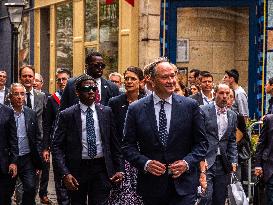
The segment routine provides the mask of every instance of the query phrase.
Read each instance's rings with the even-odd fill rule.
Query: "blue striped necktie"
[[[88,156],[93,159],[97,154],[96,141],[96,137],[94,124],[93,111],[89,106],[87,110],[86,121],[86,132],[88,148]]]

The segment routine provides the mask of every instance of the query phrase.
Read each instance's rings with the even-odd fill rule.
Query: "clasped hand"
[[[167,168],[169,172],[171,172],[173,178],[177,178],[183,174],[187,169],[187,165],[186,165],[185,161],[181,160],[176,161],[171,164],[167,165],[160,162],[156,160],[151,160],[147,165],[147,166],[146,170],[150,173],[156,176],[160,176],[164,174],[167,170]]]

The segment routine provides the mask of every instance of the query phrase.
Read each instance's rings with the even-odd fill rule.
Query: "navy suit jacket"
[[[9,164],[18,162],[17,161],[18,151],[18,143],[16,125],[14,117],[14,113],[12,109],[2,104],[0,104],[0,154],[0,173],[3,174],[7,174],[8,172],[8,168]]]
[[[197,101],[199,105],[204,105],[204,104],[201,92],[199,92],[195,94],[190,96],[189,97]]]
[[[30,149],[31,159],[33,163],[35,168],[41,170],[43,166],[42,164],[42,160],[40,156],[41,150],[41,132],[38,124],[38,120],[36,112],[29,108],[25,106],[24,109],[25,122],[27,135],[29,142]]]
[[[53,159],[56,163],[57,168],[61,176],[71,173],[73,176],[78,177],[80,173],[81,169],[82,150],[82,133],[81,112],[79,103],[74,105],[59,113],[58,121],[54,136],[52,145],[52,149]],[[124,170],[124,164],[122,158],[120,147],[116,134],[113,115],[110,108],[96,103],[96,109],[98,117],[104,157],[107,171],[109,177],[113,177],[114,173],[119,172]]]
[[[269,180],[273,173],[273,114],[267,114],[264,119],[264,123],[262,128],[258,143],[256,150],[256,151],[255,160],[256,158],[255,165],[257,167],[262,167],[263,169],[263,178],[266,183]]]
[[[237,120],[237,115],[231,110],[227,110],[228,125],[227,130],[223,136],[219,141],[218,128],[215,104],[213,103],[206,105],[200,107],[204,113],[206,133],[207,138],[209,143],[209,147],[206,155],[206,159],[208,164],[209,169],[215,162],[217,154],[218,146],[220,149],[220,153],[222,157],[224,165],[225,171],[230,174],[231,170],[231,163],[238,163],[237,154],[236,134]]]
[[[61,101],[60,110],[63,110],[69,107],[78,103],[79,101],[79,99],[77,95],[76,94],[75,87],[74,83],[76,78],[73,78],[69,79],[67,84],[62,95]],[[100,104],[104,105],[108,105],[109,98],[119,95],[119,90],[117,86],[113,83],[111,81],[105,80],[105,79],[101,77],[101,99]]]
[[[150,95],[135,102],[129,106],[125,122],[124,133],[124,139],[122,148],[126,160],[127,160],[138,169],[137,190],[141,195],[158,196],[167,192],[169,176],[168,177],[167,171],[164,175],[157,177],[143,170],[147,160],[157,160],[167,165],[179,160],[185,160],[189,166],[189,170],[176,179],[174,181],[176,192],[180,195],[192,194],[196,192],[198,184],[198,165],[200,160],[204,159],[207,148],[207,140],[205,136],[204,121],[201,111],[197,103],[191,99],[173,94],[172,99],[172,109],[169,134],[166,148],[163,146],[159,138],[154,106],[153,95]]]

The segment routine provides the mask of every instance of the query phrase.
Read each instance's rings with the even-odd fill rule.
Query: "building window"
[[[104,59],[107,66],[104,72],[105,77],[110,73],[118,70],[117,66],[118,64],[118,36],[119,26],[118,28],[119,22],[119,7],[118,0],[114,1],[111,5],[106,5],[105,0],[86,0],[85,23],[85,43],[86,51],[92,49],[97,48],[95,49],[102,53]]]
[[[58,68],[62,67],[69,68],[72,72],[73,64],[73,14],[72,3],[70,0],[68,3],[62,4],[56,6],[56,20],[57,18],[56,27],[56,67]]]

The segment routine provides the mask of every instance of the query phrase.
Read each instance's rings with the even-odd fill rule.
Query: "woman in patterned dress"
[[[143,97],[143,94],[140,94],[140,85],[144,79],[143,72],[140,68],[131,66],[127,68],[124,74],[124,81],[126,92],[118,96],[111,98],[109,102],[109,106],[111,107],[116,120],[117,135],[119,138],[121,144],[121,140],[122,142],[124,124],[127,111],[129,104]],[[108,204],[111,205],[142,205],[143,203],[140,196],[136,192],[136,178],[137,172],[136,168],[132,167],[126,160],[125,163],[125,174],[124,179],[120,187],[114,187],[111,193]]]

